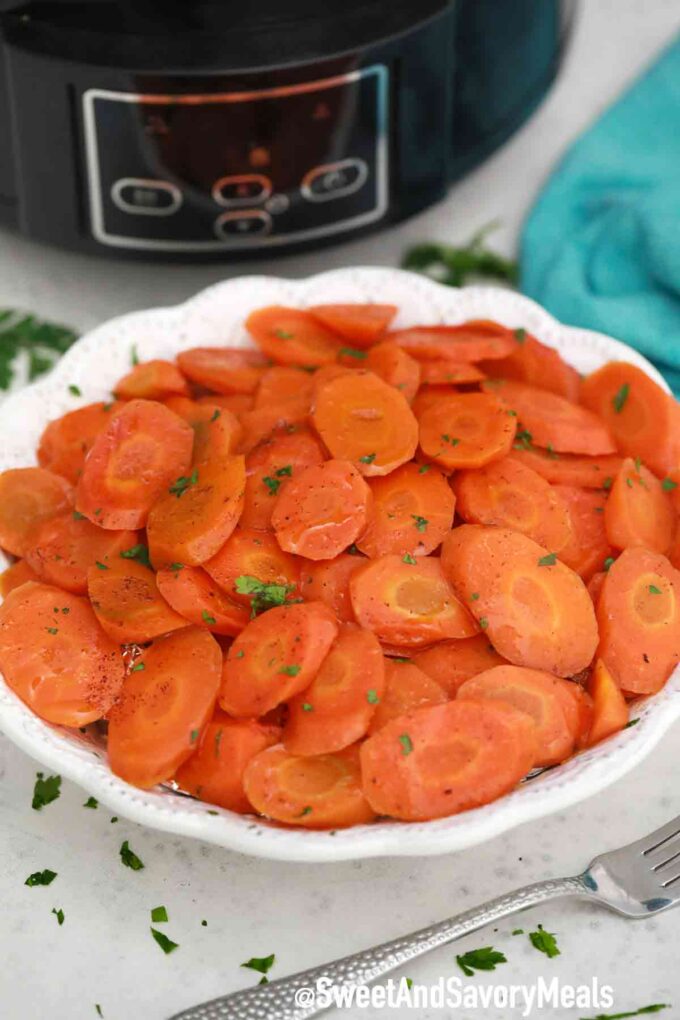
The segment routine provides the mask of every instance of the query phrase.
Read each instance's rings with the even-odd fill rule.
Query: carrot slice
[[[242,436],[242,427],[236,415],[215,403],[211,404],[206,402],[199,403],[180,396],[176,396],[165,400],[165,406],[185,420],[194,430],[194,439],[192,463],[196,465],[211,457],[227,457],[236,452]]]
[[[141,643],[174,630],[187,626],[187,620],[172,609],[161,595],[157,587],[155,573],[142,564],[132,559],[122,559],[118,562],[112,561],[110,565],[95,566],[88,571],[88,590],[93,609],[104,631],[114,640],[120,643]]]
[[[490,701],[461,701],[417,709],[393,720],[364,742],[360,751],[364,793],[376,813],[410,821],[421,821],[452,815],[492,801],[511,790],[534,764],[537,743],[534,724],[526,714],[509,705]]]
[[[585,742],[585,746],[592,746],[625,728],[628,722],[629,710],[624,697],[604,662],[598,658],[589,680],[588,689],[593,701],[592,720]]]
[[[312,306],[308,309],[312,316],[339,336],[357,346],[362,347],[370,346],[381,337],[397,313],[397,307],[389,304],[323,304]]]
[[[596,610],[606,575],[606,571],[602,570],[595,573],[591,576],[587,584],[587,589]]]
[[[454,396],[460,391],[454,386],[436,385],[434,386],[421,386],[411,406],[412,411],[419,422],[425,411],[439,402],[443,397]],[[422,363],[424,368],[426,363]]]
[[[512,331],[517,344],[506,358],[481,365],[482,369],[497,378],[515,380],[545,389],[574,402],[578,402],[580,387],[580,377],[577,371],[562,358],[558,351],[544,344],[521,327]]]
[[[75,410],[49,422],[43,432],[39,442],[37,457],[40,466],[62,476],[75,485],[82,470],[85,459],[98,434],[106,428],[111,418],[122,406],[118,401],[107,403],[94,403]]]
[[[336,377],[319,389],[312,418],[316,430],[334,458],[353,461],[362,473],[368,476],[388,474],[402,464],[411,459],[416,450],[418,439],[417,423],[403,394],[395,389],[371,372],[352,372]]]
[[[225,659],[219,700],[222,708],[234,716],[261,716],[301,691],[313,680],[337,635],[338,625],[325,604],[311,603],[275,607],[252,620],[235,640]]]
[[[436,549],[452,527],[455,504],[455,497],[444,475],[435,467],[423,469],[423,465],[408,463],[398,468],[388,476],[371,479],[369,483],[373,499],[366,529],[356,543],[359,549],[372,558],[391,553],[398,555],[425,555]]]
[[[276,436],[256,446],[246,457],[246,482],[243,511],[240,520],[241,526],[265,530],[270,527],[276,495],[285,487],[289,479],[297,473],[299,468],[322,463],[326,456],[318,440],[310,433],[303,430]]]
[[[231,636],[236,636],[248,622],[250,614],[242,605],[238,605],[227,597],[205,570],[199,567],[190,567],[177,564],[174,569],[160,570],[156,576],[156,584],[161,595],[173,610],[190,623],[207,629],[216,634]]]
[[[277,497],[271,520],[281,548],[313,560],[332,559],[356,540],[365,527],[368,517],[371,497],[370,488],[350,461],[331,460],[324,463],[300,469]]]
[[[513,350],[515,342],[511,332],[504,327],[492,322],[473,321],[457,326],[418,326],[386,334],[386,338],[400,346],[418,360],[449,360],[463,362],[498,359],[507,357]]]
[[[124,667],[119,648],[104,634],[87,600],[45,584],[29,581],[8,594],[0,610],[0,668],[10,689],[42,719],[57,725],[82,726],[105,716],[119,694],[124,676]]]
[[[178,770],[174,778],[181,789],[201,800],[241,814],[253,813],[254,809],[245,794],[243,783],[243,775],[248,762],[258,753],[279,742],[280,728],[250,719],[232,719],[225,713],[218,710],[203,731],[198,748]]]
[[[212,457],[199,463],[189,476],[182,476],[155,502],[148,516],[147,531],[151,560],[157,568],[166,567],[176,561],[193,566],[200,565],[215,555],[230,535],[238,522],[243,504],[245,484],[245,461],[241,455],[220,458]]]
[[[580,717],[576,703],[569,689],[574,683],[543,671],[508,665],[496,667],[466,681],[458,690],[457,698],[462,700],[471,699],[475,700],[498,699],[529,715],[535,724],[538,746],[534,765],[547,766],[560,763],[573,753],[580,728]]]
[[[496,652],[485,634],[478,634],[468,638],[441,642],[415,655],[412,662],[441,686],[450,698],[454,697],[458,689],[466,680],[496,666],[507,664],[505,659]]]
[[[229,411],[238,417],[243,413],[253,409],[254,405],[254,398],[253,394],[238,393],[228,394],[213,393],[208,395],[199,396],[196,401],[197,403],[215,405],[221,408]]]
[[[184,376],[195,383],[222,394],[250,394],[255,392],[268,362],[259,352],[248,348],[219,348],[205,347],[191,349],[180,353],[177,357],[179,367]]]
[[[420,447],[426,456],[446,468],[478,468],[503,457],[511,450],[516,430],[516,418],[508,414],[505,407],[493,395],[486,393],[461,393],[443,397],[424,410],[420,418]]]
[[[26,561],[22,559],[13,563],[0,574],[0,597],[4,598],[12,591],[29,581],[39,581],[38,576],[30,567]]]
[[[425,361],[421,363],[421,386],[432,385],[436,386],[469,384],[481,381],[485,378],[484,373],[474,365],[466,363],[443,359],[434,361]]]
[[[6,470],[0,474],[0,547],[15,556],[23,556],[30,547],[32,531],[38,524],[70,509],[72,505],[73,491],[67,480],[43,468],[19,468]]]
[[[561,484],[592,489],[609,488],[621,467],[622,458],[616,455],[601,457],[589,457],[556,453],[552,451],[544,451],[539,448],[517,444],[509,455],[513,460],[523,464],[541,475],[544,479],[552,484]]]
[[[243,576],[253,577],[264,583],[287,586],[290,593],[297,595],[300,576],[300,564],[298,560],[281,549],[273,535],[269,533],[238,527],[213,558],[204,563],[205,569],[215,582],[237,604],[250,607],[249,596],[236,592],[236,579]]]
[[[591,600],[580,577],[557,559],[555,555],[522,534],[502,528],[463,525],[453,530],[443,544],[441,563],[459,597],[470,610],[498,652],[511,663],[570,677],[586,668],[592,660],[598,641],[597,625]]]
[[[301,569],[300,578],[300,591],[306,601],[320,601],[327,605],[340,622],[349,623],[356,622],[351,604],[350,589],[350,580],[353,575],[366,561],[363,556],[346,553],[342,553],[334,559],[314,562],[305,562]]]
[[[580,489],[572,486],[556,485],[553,490],[566,508],[571,525],[571,536],[568,542],[560,548],[554,548],[562,562],[575,571],[587,582],[595,571],[601,570],[612,552],[605,528],[605,522],[607,501],[606,492]]]
[[[26,561],[37,575],[46,582],[80,595],[87,595],[87,575],[89,569],[99,563],[107,567],[123,553],[138,546],[138,534],[134,531],[109,531],[99,528],[85,518],[70,512],[50,519],[37,526],[31,534],[31,542],[26,554]]]
[[[262,407],[243,413],[240,417],[243,433],[239,449],[243,453],[247,455],[260,444],[283,434],[293,434],[301,430],[307,425],[309,417],[309,410],[306,404],[302,405],[289,402],[266,407]]]
[[[383,728],[388,722],[420,707],[445,703],[448,699],[446,691],[426,673],[410,662],[404,662],[387,658],[385,662],[385,690],[377,705],[367,733],[372,734]]]
[[[350,588],[353,610],[360,625],[374,631],[380,640],[404,647],[419,647],[447,638],[461,638],[471,636],[477,629],[473,619],[458,599],[444,574],[439,560],[433,557],[409,558],[409,562],[395,555],[388,555],[370,561],[353,575],[350,581]]]
[[[675,526],[673,539],[669,550],[667,554],[672,565],[677,568],[680,568],[680,521],[677,521]]]
[[[254,407],[258,409],[275,405],[286,404],[301,405],[307,414],[310,410],[314,385],[313,376],[302,369],[292,366],[274,366],[264,371],[256,393]]]
[[[246,320],[245,326],[260,350],[277,364],[316,367],[335,360],[341,345],[338,335],[323,325],[309,312],[281,306],[270,306],[251,313]]]
[[[628,694],[653,694],[662,688],[680,658],[680,574],[663,555],[637,547],[624,550],[607,572],[597,608],[600,636],[598,654],[622,690]]]
[[[519,426],[528,441],[552,451],[595,456],[616,453],[616,446],[607,425],[591,411],[547,390],[513,381],[487,380],[482,387],[496,394],[506,407],[516,412]]]
[[[671,500],[661,483],[644,465],[627,457],[613,485],[604,512],[604,521],[608,540],[615,548],[624,549],[633,546],[642,546],[650,550],[666,554],[672,542],[675,525],[675,516]]]
[[[390,341],[384,341],[377,344],[370,349],[365,363],[367,368],[389,384],[400,391],[409,403],[413,400],[420,384],[421,372],[419,363],[398,346]]]
[[[207,631],[189,627],[182,631],[159,639],[146,649],[125,681],[121,697],[109,714],[108,753],[111,770],[131,784],[146,789],[172,777],[180,766],[196,750],[202,732],[212,715],[219,686],[222,655],[219,645]]]
[[[171,395],[189,396],[190,390],[185,378],[174,363],[160,359],[152,360],[135,365],[130,372],[120,379],[114,388],[114,393],[117,398],[124,400],[138,399],[157,400],[162,400]]]
[[[370,822],[376,817],[362,791],[358,749],[353,746],[331,754],[307,757],[290,754],[282,745],[276,745],[255,756],[246,767],[244,775],[244,789],[249,800],[260,814],[283,823],[310,829],[337,829]]]
[[[193,442],[193,431],[184,421],[160,403],[133,399],[113,416],[106,429],[97,436],[91,449],[79,480],[76,495],[76,508],[98,526],[114,530],[139,528],[145,524],[150,508],[162,491],[187,470],[190,464]]]
[[[301,755],[317,755],[335,752],[352,744],[365,735],[385,688],[385,670],[384,659],[379,642],[370,631],[360,629],[352,624],[340,628],[338,635],[311,684],[288,703],[289,715],[283,730],[282,741],[288,752]]]

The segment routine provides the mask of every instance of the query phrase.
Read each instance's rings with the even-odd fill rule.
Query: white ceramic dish
[[[109,397],[112,385],[128,370],[133,345],[141,358],[170,357],[189,346],[249,345],[242,323],[250,310],[269,304],[307,305],[333,301],[390,301],[400,308],[397,326],[419,323],[456,323],[472,318],[491,318],[511,326],[523,326],[560,351],[576,368],[585,373],[612,359],[633,362],[665,386],[655,369],[632,349],[601,334],[563,326],[533,302],[509,290],[481,287],[452,289],[400,270],[358,268],[328,272],[298,282],[268,277],[243,277],[208,288],[183,305],[134,313],[110,321],[80,339],[47,378],[10,396],[0,408],[0,469],[34,464],[36,444],[47,421],[80,405]],[[533,779],[495,803],[450,818],[419,824],[385,822],[331,833],[290,830],[206,805],[161,789],[144,792],[126,784],[110,772],[104,755],[79,734],[47,725],[31,713],[0,679],[0,730],[44,766],[70,778],[116,813],[152,828],[187,835],[248,854],[276,859],[318,862],[379,856],[428,855],[460,850],[496,836],[525,821],[544,816],[590,796],[621,777],[648,754],[680,713],[680,667],[661,693],[639,705],[639,723],[606,742]],[[67,388],[75,383],[83,395],[76,399]]]

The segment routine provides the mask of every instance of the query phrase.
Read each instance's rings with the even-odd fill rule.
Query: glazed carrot
[[[26,554],[26,562],[43,581],[79,595],[87,594],[87,571],[98,563],[108,567],[124,553],[139,547],[138,533],[134,531],[108,531],[98,527],[76,513],[68,512],[44,521],[31,532],[30,546]]]
[[[119,694],[124,676],[124,667],[119,648],[104,634],[87,600],[42,583],[27,582],[7,595],[0,609],[0,668],[9,687],[39,717],[57,725],[82,726],[105,716]]]
[[[494,393],[504,403],[507,408],[516,412],[519,427],[526,441],[551,451],[597,456],[616,453],[616,445],[605,422],[591,411],[547,390],[517,382],[496,380],[487,380],[483,385],[484,389]]]
[[[512,352],[505,358],[482,365],[483,370],[495,378],[520,381],[552,392],[574,402],[578,402],[580,387],[580,378],[578,372],[562,358],[558,351],[544,344],[521,327],[513,330],[513,336],[516,342]]]
[[[206,571],[199,567],[192,567],[176,564],[174,568],[159,571],[156,576],[157,589],[170,607],[188,622],[220,635],[235,636],[244,628],[251,616],[247,609],[228,598]]]
[[[221,589],[236,603],[250,608],[249,596],[237,593],[236,584],[237,578],[245,576],[253,577],[266,584],[289,586],[289,594],[297,596],[300,576],[300,561],[280,548],[274,536],[269,533],[238,527],[213,558],[207,561],[203,567]]]
[[[316,396],[322,387],[339,376],[352,374],[355,370],[359,370],[362,364],[362,359],[355,359],[343,357],[342,363],[338,362],[325,364],[312,373],[311,376],[313,387],[313,402],[315,402]]]
[[[40,466],[62,476],[75,485],[81,472],[86,457],[97,435],[107,427],[112,416],[122,405],[116,401],[108,403],[95,403],[77,409],[49,422],[43,432],[39,442],[37,457]]]
[[[419,423],[424,412],[434,405],[438,403],[442,398],[456,395],[460,391],[454,386],[442,385],[428,386],[421,386],[412,403],[411,408]]]
[[[316,430],[333,457],[354,462],[358,469],[367,476],[388,474],[413,456],[417,447],[418,435],[417,423],[403,394],[387,384],[372,372],[351,372],[337,377],[318,390],[312,420]]]
[[[468,638],[441,642],[415,655],[412,662],[441,686],[450,698],[454,697],[459,687],[468,679],[495,666],[508,664],[495,650],[483,632]]]
[[[289,479],[298,473],[300,468],[323,463],[325,454],[317,438],[303,429],[291,433],[282,433],[260,443],[246,456],[246,482],[243,511],[240,520],[241,526],[263,530],[271,527],[271,517],[278,493],[284,489]]]
[[[420,420],[420,448],[426,456],[446,468],[478,468],[504,457],[511,449],[515,435],[517,419],[507,413],[506,409],[496,397],[487,393],[461,393],[443,397],[421,413]]]
[[[242,427],[236,415],[226,408],[205,402],[200,403],[180,396],[175,396],[165,400],[165,406],[182,418],[192,427],[194,434],[192,464],[197,465],[202,461],[210,458],[227,457],[237,451],[242,435]]]
[[[239,417],[242,413],[253,409],[254,405],[254,394],[239,393],[227,394],[214,393],[198,397],[196,402],[200,404],[208,404],[228,410],[236,416]]]
[[[420,384],[421,372],[419,363],[408,355],[402,348],[389,341],[384,341],[371,347],[364,365],[369,371],[373,372],[387,383],[400,391],[409,403],[413,400]]]
[[[592,698],[593,706],[591,725],[585,741],[585,746],[592,746],[623,729],[628,722],[629,712],[624,696],[603,661],[598,658],[588,683],[588,690]]]
[[[243,433],[239,449],[243,453],[247,455],[260,444],[284,434],[293,434],[305,428],[309,419],[308,406],[304,404],[289,402],[266,407],[254,408],[250,411],[241,413],[240,417]]]
[[[337,829],[371,822],[375,816],[362,791],[358,749],[353,746],[331,754],[308,757],[295,756],[287,752],[281,744],[264,750],[249,761],[244,773],[244,789],[248,799],[259,813],[276,821],[309,829]]]
[[[451,532],[442,546],[442,566],[459,597],[470,610],[498,652],[512,664],[543,670],[562,676],[570,676],[586,668],[592,660],[598,641],[597,625],[591,600],[581,578],[556,558],[555,554],[518,532],[502,528],[462,525]]]
[[[117,398],[123,400],[141,399],[154,400],[162,400],[171,395],[189,396],[190,390],[185,378],[174,363],[158,358],[135,365],[131,371],[118,381],[113,391]]]
[[[88,571],[88,590],[93,609],[103,629],[111,639],[122,644],[133,643],[142,643],[169,632],[187,626],[187,620],[172,609],[158,591],[154,572],[136,560],[120,558],[119,562],[112,560],[110,566],[95,566]]]
[[[456,326],[418,326],[386,334],[386,339],[396,343],[418,360],[447,360],[466,362],[504,358],[512,352],[515,343],[511,331],[495,323],[480,320]]]
[[[613,484],[604,511],[604,521],[608,540],[616,549],[624,549],[633,546],[642,546],[651,551],[667,553],[672,542],[676,519],[670,497],[658,479],[641,463],[627,457]]]
[[[481,381],[485,378],[484,373],[474,365],[467,363],[443,359],[434,361],[425,361],[421,363],[421,386],[430,385],[436,386],[469,384]]]
[[[39,581],[38,576],[30,567],[26,561],[22,559],[15,562],[5,569],[0,575],[0,597],[5,598],[12,591],[28,581]]]
[[[337,635],[338,626],[328,608],[321,603],[309,603],[275,607],[252,620],[234,641],[225,659],[219,700],[222,708],[234,717],[261,716],[306,688],[314,678]]]
[[[381,729],[390,721],[416,709],[425,706],[445,703],[448,699],[445,690],[428,675],[411,662],[404,662],[387,658],[385,662],[385,690],[377,705],[368,730],[369,735]]]
[[[334,559],[314,562],[304,560],[300,574],[300,591],[306,601],[320,601],[327,605],[340,622],[348,623],[355,622],[354,613],[351,606],[350,587],[350,580],[356,570],[366,563],[364,556],[347,553],[342,553]]]
[[[516,445],[510,453],[511,459],[523,464],[541,475],[544,479],[552,484],[560,484],[593,489],[609,488],[621,467],[622,458],[616,455],[600,457],[591,457],[563,454],[559,454],[521,443]]]
[[[287,366],[275,366],[264,370],[255,398],[255,409],[268,408],[281,405],[288,407],[298,408],[302,415],[308,415],[311,409],[313,386],[313,378],[311,374],[299,368]]]
[[[241,455],[219,458],[209,458],[196,465],[190,475],[180,476],[155,502],[148,516],[147,531],[151,560],[158,569],[176,562],[194,566],[200,565],[215,555],[235,528],[243,505],[245,482],[245,462]]]
[[[587,589],[596,610],[598,602],[606,576],[606,571],[602,570],[595,573],[591,576],[587,584]]]
[[[326,304],[311,306],[308,310],[313,317],[345,340],[359,347],[367,347],[376,342],[387,329],[397,312],[397,306],[386,304]]]
[[[262,352],[277,364],[307,367],[317,367],[335,360],[341,345],[340,338],[308,312],[280,306],[272,306],[257,310],[249,315],[245,323],[246,329]]]
[[[598,654],[620,688],[627,694],[652,694],[661,689],[680,659],[680,574],[663,555],[636,547],[624,550],[608,570],[597,606],[597,615],[600,631]]]
[[[282,741],[288,753],[303,755],[315,755],[331,753],[346,747],[365,736],[374,713],[384,693],[385,683],[385,670],[384,659],[380,645],[374,634],[353,625],[346,625],[340,628],[338,635],[315,677],[307,688],[288,702],[289,714],[283,730]]]
[[[218,643],[207,631],[188,627],[182,631],[160,638],[144,650],[124,683],[122,695],[109,714],[108,755],[112,772],[133,785],[146,789],[172,777],[180,766],[197,748],[201,734],[211,718],[219,685],[222,656]]]
[[[277,496],[271,520],[281,549],[315,560],[332,559],[356,540],[366,525],[370,506],[371,494],[367,484],[350,461],[330,460],[321,464],[300,469]]]
[[[537,743],[534,724],[526,714],[509,705],[488,701],[459,701],[417,709],[393,720],[363,743],[360,751],[364,793],[376,813],[410,821],[421,821],[452,815],[492,801],[511,790],[534,764]]]
[[[564,485],[556,485],[553,490],[566,509],[571,523],[571,536],[568,542],[556,550],[560,560],[581,576],[587,582],[595,571],[601,570],[612,552],[605,528],[607,497],[606,491],[586,490]]]
[[[358,549],[372,558],[391,553],[402,556],[428,554],[438,547],[452,526],[455,504],[455,497],[444,475],[434,466],[427,468],[413,462],[401,466],[387,476],[371,479],[369,484],[373,498],[366,529],[357,541]]]
[[[221,394],[254,394],[268,361],[260,353],[249,348],[221,348],[205,347],[191,349],[180,353],[177,357],[177,363],[183,375],[193,382]]]
[[[76,492],[76,509],[98,526],[113,530],[137,528],[144,525],[151,507],[162,491],[189,468],[193,443],[193,431],[184,421],[160,403],[133,399],[114,415],[106,428],[96,437],[79,480]]]
[[[69,483],[62,477],[42,468],[17,468],[0,472],[0,547],[15,556],[23,556],[30,547],[32,530],[42,522],[72,508],[73,491]]]
[[[370,561],[353,575],[350,581],[351,601],[356,618],[363,627],[373,630],[381,641],[405,647],[421,647],[446,638],[461,638],[471,636],[477,629],[475,622],[456,596],[444,574],[439,560],[433,557],[403,558],[393,555],[387,555]]]
[[[676,522],[673,538],[667,556],[673,566],[680,569],[680,522]]]
[[[176,773],[175,780],[182,790],[204,801],[241,814],[252,813],[254,809],[246,797],[243,785],[243,774],[248,763],[256,754],[279,742],[280,728],[249,719],[232,719],[225,713],[218,710],[203,731],[198,748]]]

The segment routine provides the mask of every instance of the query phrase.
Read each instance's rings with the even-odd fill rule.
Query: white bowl
[[[258,276],[243,277],[213,286],[180,306],[137,312],[109,321],[80,339],[46,379],[11,395],[0,407],[0,470],[34,464],[37,441],[47,421],[83,404],[109,398],[112,386],[130,367],[131,348],[135,347],[141,359],[169,357],[191,346],[249,345],[242,323],[251,310],[271,303],[304,307],[323,302],[380,301],[399,306],[398,327],[419,323],[456,323],[473,318],[489,318],[514,327],[522,326],[556,349],[579,370],[586,373],[613,359],[634,363],[665,387],[656,370],[639,354],[623,344],[601,334],[563,326],[532,301],[506,289],[479,287],[452,289],[397,269],[356,268],[329,272],[300,281]],[[80,734],[43,723],[0,681],[0,729],[19,747],[47,767],[73,780],[115,812],[149,827],[190,836],[248,854],[282,860],[327,861],[372,857],[440,854],[470,847],[525,822],[564,808],[591,795],[618,779],[647,755],[680,713],[680,667],[659,694],[640,703],[634,713],[640,721],[612,739],[529,781],[495,803],[449,818],[423,823],[383,822],[330,833],[286,829],[253,817],[241,816],[159,788],[144,793],[111,774],[104,755]],[[76,384],[83,396],[75,399],[67,387]]]

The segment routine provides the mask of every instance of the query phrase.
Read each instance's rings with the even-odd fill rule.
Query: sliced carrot
[[[316,755],[334,752],[346,747],[365,736],[372,718],[384,693],[385,683],[385,670],[384,659],[380,645],[374,634],[353,625],[342,626],[337,637],[316,675],[308,687],[288,702],[289,714],[283,730],[282,741],[288,752],[301,755]]]
[[[558,553],[559,559],[576,572],[587,582],[594,572],[602,569],[605,562],[610,556],[612,551],[605,529],[607,495],[605,491],[586,490],[564,485],[556,485],[553,490],[566,508],[571,524],[571,536],[568,542],[561,547],[554,550]]]
[[[558,351],[546,345],[522,328],[512,331],[516,342],[514,349],[506,358],[481,366],[488,374],[501,379],[515,380],[545,389],[575,402],[579,401],[580,377],[577,371],[562,358]]]
[[[236,452],[242,436],[242,427],[236,415],[226,408],[205,402],[200,403],[180,396],[176,396],[165,400],[165,406],[185,420],[194,430],[194,439],[192,463],[196,465],[211,457],[226,457]]]
[[[99,526],[114,530],[139,528],[145,524],[150,508],[162,491],[189,468],[193,444],[193,431],[182,419],[158,402],[134,400],[126,404],[112,418],[105,430],[97,435],[79,480],[76,495],[76,509]]]
[[[673,539],[667,555],[672,565],[677,568],[680,568],[680,520],[676,522]]]
[[[255,392],[268,362],[259,352],[248,348],[219,348],[205,347],[191,349],[180,353],[177,357],[179,367],[184,376],[193,382],[221,394],[250,394]]]
[[[356,622],[351,604],[350,589],[350,580],[353,575],[366,561],[363,556],[346,553],[342,553],[333,559],[314,562],[308,561],[303,564],[300,575],[300,591],[306,601],[320,601],[327,605],[340,622],[348,623]]]
[[[604,512],[604,520],[608,541],[619,550],[638,545],[660,553],[667,553],[672,542],[675,525],[675,515],[670,497],[658,479],[642,464],[627,458],[615,480],[608,498]]]
[[[203,731],[198,748],[176,773],[175,780],[182,790],[201,800],[241,814],[253,813],[254,809],[247,798],[243,786],[243,774],[248,763],[256,754],[279,742],[280,731],[278,727],[264,724],[252,719],[232,719],[225,713],[218,710]]]
[[[435,467],[427,468],[413,462],[403,465],[387,476],[371,479],[369,483],[373,499],[366,529],[357,541],[358,548],[369,557],[376,557],[390,553],[401,555],[425,555],[437,548],[452,526],[456,499],[444,475]]]
[[[278,306],[270,306],[251,313],[246,320],[245,326],[257,345],[264,354],[278,364],[306,367],[317,367],[335,360],[341,345],[338,335],[323,325],[310,313],[302,310]]]
[[[82,726],[104,717],[119,694],[124,676],[124,667],[119,648],[103,632],[87,600],[45,584],[29,581],[8,594],[0,610],[0,668],[9,687],[39,717],[57,725]]]
[[[616,453],[616,445],[605,422],[591,411],[545,389],[511,381],[487,380],[482,387],[496,394],[507,408],[516,412],[520,430],[525,440],[551,451],[597,456]]]
[[[26,554],[26,561],[37,575],[46,582],[80,595],[87,595],[87,575],[89,569],[99,563],[107,567],[123,553],[138,546],[138,534],[134,531],[108,531],[98,527],[76,513],[69,512],[44,521],[32,531],[30,546]]]
[[[43,432],[39,442],[37,457],[40,466],[62,476],[75,485],[79,477],[87,454],[92,446],[97,435],[107,427],[112,416],[122,405],[115,400],[108,403],[94,403],[77,409],[49,422]]]
[[[188,627],[182,631],[159,639],[143,652],[124,684],[122,695],[109,715],[108,752],[111,771],[131,784],[146,789],[172,777],[197,748],[201,734],[211,718],[219,686],[222,655],[219,645],[209,633],[197,628]]]
[[[592,660],[598,641],[597,625],[592,603],[581,578],[557,559],[554,554],[520,533],[503,528],[463,525],[453,529],[442,546],[442,566],[459,597],[470,610],[498,652],[511,663],[569,677],[586,668]]]
[[[245,461],[241,455],[220,458],[212,457],[197,464],[190,475],[178,478],[154,504],[148,516],[147,531],[151,560],[157,568],[167,567],[175,561],[193,566],[200,565],[215,555],[230,535],[238,522],[243,504],[245,484]]]
[[[197,403],[204,404],[216,405],[221,408],[228,410],[238,417],[243,413],[253,409],[254,405],[254,394],[239,393],[227,394],[214,393],[197,397]]]
[[[282,745],[276,745],[255,756],[246,767],[244,775],[244,789],[249,800],[260,814],[279,822],[311,829],[337,829],[371,822],[376,816],[362,793],[359,754],[356,745],[331,754],[306,757],[289,754]]]
[[[513,449],[510,455],[512,459],[521,463],[535,471],[552,484],[562,484],[585,488],[597,489],[610,487],[622,464],[622,458],[616,455],[600,457],[591,457],[563,454],[558,454],[553,451],[545,451],[529,445],[517,444]]]
[[[367,733],[372,734],[383,728],[390,721],[416,709],[425,706],[445,703],[448,699],[446,691],[426,673],[411,662],[404,662],[387,658],[385,662],[385,690],[377,705]]]
[[[275,607],[252,620],[234,641],[225,659],[219,700],[222,708],[234,717],[261,716],[306,688],[314,678],[338,633],[338,625],[328,608],[320,602]]]
[[[537,744],[534,724],[526,714],[508,705],[490,701],[461,701],[417,709],[393,720],[362,744],[361,761],[364,793],[376,813],[410,821],[421,821],[452,815],[492,801],[510,791],[534,764]]]
[[[320,464],[300,469],[277,496],[271,520],[281,549],[315,560],[332,559],[356,540],[366,526],[370,505],[371,495],[369,487],[361,475],[350,461],[330,460]]]
[[[503,457],[511,450],[516,430],[516,418],[507,414],[506,408],[492,394],[480,393],[462,393],[442,397],[420,415],[420,447],[425,455],[446,468],[478,468]]]
[[[591,576],[587,584],[587,589],[596,610],[602,589],[606,576],[606,571],[602,570],[595,573]]]
[[[351,374],[354,370],[359,368],[362,360],[354,361],[349,365],[346,361],[352,359],[343,359],[343,363],[331,363],[325,364],[312,373],[311,377],[313,385],[313,400],[321,388],[334,379],[340,376]]]
[[[313,376],[299,368],[287,366],[275,366],[265,370],[263,374],[256,394],[254,408],[259,409],[282,405],[298,408],[303,415],[308,415],[311,409],[313,386]]]
[[[430,385],[436,386],[469,384],[481,381],[485,378],[484,373],[473,364],[442,359],[434,361],[425,361],[421,363],[421,386]]]
[[[247,595],[239,594],[236,588],[236,579],[243,576],[253,577],[266,584],[289,586],[290,595],[297,595],[300,576],[300,563],[296,558],[283,551],[271,533],[238,527],[213,558],[204,563],[205,569],[221,589],[237,604],[249,607],[250,601]]]
[[[114,388],[114,393],[117,398],[124,400],[138,399],[157,400],[163,400],[170,395],[177,395],[188,396],[190,392],[187,381],[174,363],[160,359],[154,359],[134,366],[131,371],[118,381]]]
[[[353,461],[363,474],[369,476],[387,474],[410,459],[415,452],[418,440],[417,423],[403,394],[371,372],[352,372],[336,377],[318,390],[312,420],[316,430],[334,458]]]
[[[271,518],[277,495],[300,468],[320,464],[325,460],[325,454],[317,438],[306,430],[277,435],[257,445],[246,457],[246,482],[243,511],[240,520],[241,526],[263,530],[271,527]]]
[[[584,746],[592,746],[620,731],[627,725],[629,716],[628,706],[620,689],[603,661],[598,658],[589,680],[588,689],[593,701],[592,721]]]
[[[444,397],[453,396],[460,391],[454,386],[435,385],[437,386],[421,386],[411,406],[413,412],[419,422],[424,412],[437,403]]]
[[[351,601],[356,618],[363,627],[373,630],[380,640],[404,647],[421,647],[446,638],[461,638],[470,636],[478,630],[475,622],[456,596],[444,574],[439,560],[433,557],[403,558],[393,555],[387,555],[370,561],[353,575],[350,581]]]
[[[62,477],[42,468],[17,468],[0,472],[0,547],[15,556],[22,556],[30,549],[33,529],[46,520],[71,508],[73,497],[71,485]]]
[[[507,357],[513,350],[515,342],[511,332],[497,323],[481,321],[473,321],[457,326],[418,326],[386,334],[386,339],[396,343],[418,360],[449,360],[463,362],[498,359]]]
[[[30,567],[26,561],[22,559],[15,562],[5,569],[0,575],[0,597],[5,598],[12,591],[29,581],[39,581],[38,576]]]
[[[112,561],[110,566],[95,566],[88,571],[88,590],[93,609],[104,631],[114,640],[120,643],[141,643],[180,628],[187,626],[187,620],[172,609],[159,592],[154,572],[136,560],[120,558],[120,562]]]
[[[397,312],[397,306],[386,304],[326,304],[312,306],[308,309],[312,316],[345,340],[361,347],[369,346],[377,341],[387,329]]]
[[[675,666],[680,662],[680,574],[662,554],[635,547],[624,550],[607,572],[597,608],[600,636],[598,654],[622,690],[628,694],[652,694],[661,689]]]
[[[178,564],[172,569],[160,570],[156,576],[156,584],[161,595],[172,609],[190,623],[207,629],[218,635],[236,636],[245,627],[251,615],[243,606],[237,604],[226,596],[206,571],[199,567],[191,567]]]
[[[389,341],[384,341],[371,347],[365,363],[366,367],[377,375],[387,383],[400,391],[409,403],[413,400],[420,384],[421,372],[419,363],[408,355],[402,348]]]
[[[241,414],[240,417],[243,433],[239,449],[243,454],[248,454],[260,444],[283,434],[293,434],[301,430],[307,425],[309,417],[307,405],[295,404],[291,402],[266,407],[261,407]]]
[[[506,660],[495,651],[485,634],[481,633],[468,638],[441,642],[415,655],[412,662],[441,686],[450,698],[454,697],[458,689],[465,681],[478,674],[494,667],[506,664]]]

